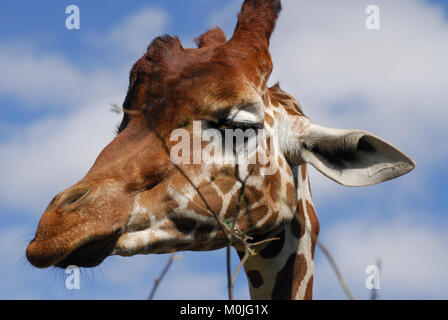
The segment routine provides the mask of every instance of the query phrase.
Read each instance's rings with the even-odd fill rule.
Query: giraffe
[[[82,179],[53,198],[41,217],[35,236],[26,249],[27,260],[37,268],[77,266],[94,268],[111,255],[158,254],[181,251],[209,251],[226,247],[229,240],[225,222],[234,220],[235,229],[255,242],[264,239],[277,239],[260,244],[244,265],[252,299],[311,299],[313,287],[313,262],[319,224],[314,208],[307,170],[308,163],[330,179],[347,186],[368,186],[398,177],[411,171],[416,165],[407,155],[384,140],[366,131],[325,128],[311,122],[296,99],[276,85],[268,87],[267,83],[273,68],[269,47],[270,38],[281,9],[280,0],[244,0],[233,35],[228,41],[219,26],[196,38],[197,48],[184,48],[177,37],[165,36],[157,37],[131,69],[127,94],[123,104],[124,115],[116,136],[100,153],[92,167]],[[256,140],[255,152],[265,145],[269,163],[224,163],[194,159],[186,163],[174,163],[172,155],[180,139],[173,139],[173,132],[180,129],[188,133],[188,148],[195,148],[194,137],[209,129],[216,133],[238,129],[244,132],[262,128],[265,133],[245,136],[245,142]],[[222,143],[211,139],[199,143],[200,150]],[[235,238],[232,244],[242,258],[243,243]],[[246,150],[242,148],[232,153],[233,159]],[[217,154],[209,154],[209,160],[216,160]],[[265,175],[268,166],[275,169]]]

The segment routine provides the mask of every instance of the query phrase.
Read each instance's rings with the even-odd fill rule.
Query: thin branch
[[[356,300],[356,299],[348,285],[345,280],[336,263],[326,246],[320,241],[317,241],[317,244],[324,254],[328,260],[331,266],[334,271],[339,282],[345,293],[350,300]]]
[[[226,248],[226,262],[227,278],[228,286],[227,284],[228,292],[228,296],[229,300],[233,300],[233,286],[234,282],[232,281],[231,266],[231,243],[229,238],[228,244]]]
[[[232,289],[238,275],[241,269],[245,264],[251,255],[249,250],[245,250],[245,251],[244,255],[239,264],[235,270],[235,271],[232,277],[231,278],[231,285]]]
[[[152,289],[148,299],[151,300],[153,300],[155,294],[161,282],[167,273],[171,266],[172,266],[173,262],[181,258],[181,256],[178,256],[174,253],[172,253],[161,273],[158,278],[155,279],[153,288]]]
[[[233,243],[233,238],[235,234],[237,225],[237,221],[241,211],[242,203],[244,197],[245,187],[248,180],[251,176],[255,168],[254,166],[252,169],[244,180],[241,179],[239,172],[239,165],[237,162],[235,150],[234,151],[234,155],[236,160],[235,169],[235,175],[237,179],[241,184],[241,186],[238,194],[238,198],[237,205],[235,209],[235,213],[233,219],[230,229],[230,233],[228,237],[228,242],[226,250],[227,279],[228,285],[228,292],[229,300],[233,300],[233,289],[235,280],[242,266],[249,257],[250,253],[250,248],[247,242],[248,238],[246,235],[242,240],[243,245],[244,243],[245,249],[245,255],[243,259],[242,259],[233,276],[231,272],[231,247]],[[246,206],[246,212],[248,206]]]
[[[147,105],[146,104],[142,105],[141,110],[135,110],[127,109],[123,107],[120,107],[118,104],[114,103],[111,105],[110,111],[119,114],[123,114],[137,115],[142,113],[147,107]]]
[[[281,238],[277,237],[273,238],[265,239],[255,243],[250,243],[249,246],[250,248],[253,247],[257,246],[273,241],[281,240]]]
[[[252,250],[251,248],[259,245],[267,243],[273,241],[280,240],[280,238],[273,238],[265,239],[261,241],[254,243],[248,243],[247,240],[251,238],[249,237],[248,236],[244,242],[245,247],[245,251],[244,255],[234,273],[232,277],[232,287],[241,269],[250,257],[256,255]]]

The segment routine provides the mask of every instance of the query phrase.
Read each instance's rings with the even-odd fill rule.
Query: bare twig
[[[148,299],[151,300],[153,300],[155,294],[161,282],[167,273],[171,266],[173,262],[181,258],[181,256],[179,256],[174,253],[172,253],[161,273],[158,278],[155,279],[153,288],[152,289]]]
[[[245,246],[245,251],[244,255],[236,269],[232,277],[232,287],[241,269],[247,261],[249,257],[256,255],[256,253],[252,250],[252,246],[253,247],[267,243],[273,241],[280,240],[280,238],[273,238],[265,239],[261,241],[254,243],[248,243],[247,239],[248,240],[252,238],[248,237],[247,238],[243,243]]]
[[[125,113],[123,114],[137,115],[142,113],[147,107],[146,103],[142,105],[141,110],[135,110],[127,109],[123,107],[120,107],[118,104],[114,103],[111,105],[110,111],[115,113],[120,114]]]
[[[110,111],[117,114],[121,114],[123,113],[123,109],[121,107],[120,108],[118,104],[115,103],[111,104],[111,106]]]
[[[250,256],[250,246],[248,246],[248,238],[246,235],[242,240],[242,242],[245,247],[245,254],[239,265],[236,270],[233,277],[231,271],[231,247],[233,243],[233,238],[236,231],[237,221],[241,211],[242,203],[244,196],[245,188],[247,181],[254,171],[255,167],[253,167],[251,171],[243,181],[239,174],[239,166],[236,162],[235,171],[235,175],[237,179],[241,184],[240,190],[239,191],[237,205],[235,209],[235,212],[232,223],[230,227],[230,233],[228,237],[229,240],[227,246],[226,252],[227,270],[228,292],[229,300],[233,300],[233,288],[235,280],[241,268]],[[247,211],[247,205],[246,208]]]
[[[233,300],[233,285],[231,269],[231,245],[230,238],[227,246],[226,249],[226,264],[228,288],[228,296],[229,300]]]
[[[338,280],[345,293],[350,300],[354,300],[356,299],[348,285],[345,280],[336,263],[326,246],[320,241],[317,241],[317,244],[322,251],[326,257],[335,273]]]

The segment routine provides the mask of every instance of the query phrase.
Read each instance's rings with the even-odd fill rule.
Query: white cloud
[[[155,8],[142,8],[135,13],[127,17],[120,23],[115,26],[104,35],[96,35],[90,38],[90,40],[96,42],[97,45],[110,46],[116,49],[120,52],[133,57],[134,59],[141,56],[145,52],[147,47],[155,37],[165,34],[169,21],[169,16],[165,11]]]
[[[91,166],[101,150],[114,136],[114,124],[119,123],[120,117],[110,111],[109,103],[121,99],[111,95],[109,99],[87,105],[68,115],[51,117],[38,120],[27,127],[21,128],[16,128],[8,141],[0,143],[0,155],[2,162],[0,169],[0,197],[1,201],[16,208],[28,209],[35,213],[40,213],[56,193],[61,191],[78,181],[87,171]]]
[[[211,27],[219,26],[226,34],[228,40],[232,35],[237,22],[237,15],[241,7],[242,2],[240,1],[230,0],[225,2],[221,8],[211,15],[208,21],[208,25]]]
[[[15,225],[9,228],[0,229],[0,258],[2,262],[0,266],[0,275],[2,290],[0,290],[0,299],[36,299],[38,296],[26,288],[30,286],[30,278],[28,274],[26,274],[26,268],[23,267],[27,265],[25,254],[25,250],[27,243],[31,238],[23,227]]]
[[[370,293],[365,286],[365,281],[367,277],[365,273],[366,266],[375,264],[377,259],[381,259],[380,290],[379,295],[384,299],[447,299],[447,294],[445,289],[448,284],[448,276],[446,271],[448,267],[448,235],[439,225],[429,222],[426,214],[415,215],[411,219],[408,212],[406,216],[391,218],[387,221],[381,221],[364,217],[355,221],[341,223],[327,228],[323,241],[327,244],[347,281],[357,298],[368,299]],[[325,258],[320,253],[316,263],[316,274],[315,297],[319,299],[342,299],[346,298]]]
[[[108,56],[120,56],[120,63],[105,66],[99,56],[96,63],[91,63],[83,67],[78,66],[74,62],[60,54],[46,52],[35,43],[33,39],[23,39],[0,44],[0,94],[11,96],[19,99],[31,108],[49,108],[62,110],[79,106],[81,104],[87,104],[98,99],[108,97],[110,93],[123,91],[126,87],[129,69],[132,65],[145,51],[147,45],[157,36],[165,31],[169,20],[168,16],[164,11],[154,8],[143,8],[134,14],[129,16],[104,34],[86,36],[85,41],[91,48],[106,52]]]
[[[448,24],[443,15],[443,10],[418,0],[375,1],[381,10],[381,29],[370,31],[365,28],[365,9],[371,2],[342,0],[337,2],[329,0],[317,1],[288,1],[284,0],[282,13],[272,40],[271,50],[275,67],[273,81],[280,79],[282,86],[297,97],[302,104],[305,112],[315,121],[328,126],[368,129],[398,145],[420,163],[431,163],[446,155],[447,139],[438,139],[442,135],[446,135],[446,125],[448,97],[445,86],[448,81],[448,66],[445,62],[448,55]]]
[[[172,272],[169,277],[167,277],[160,289],[157,296],[158,299],[209,300],[226,299],[225,273],[218,274],[218,273],[213,274],[201,272],[191,272],[191,270],[177,270],[177,272]]]
[[[33,108],[42,107],[62,110],[72,108],[78,105],[98,98],[107,96],[110,92],[119,91],[125,81],[117,81],[116,70],[95,69],[85,70],[80,69],[64,57],[58,54],[41,52],[29,41],[28,43],[0,44],[0,70],[2,70],[0,78],[0,93],[17,98]],[[19,104],[15,107],[19,107],[23,104]]]

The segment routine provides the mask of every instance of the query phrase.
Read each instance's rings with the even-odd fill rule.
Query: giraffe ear
[[[364,186],[376,184],[398,177],[407,173],[414,169],[415,165],[414,161],[401,151],[387,142],[372,134],[364,131],[356,130],[333,129],[311,124],[305,135],[301,137],[301,158],[306,162],[311,164],[319,171],[331,179],[343,185],[350,186]]]

